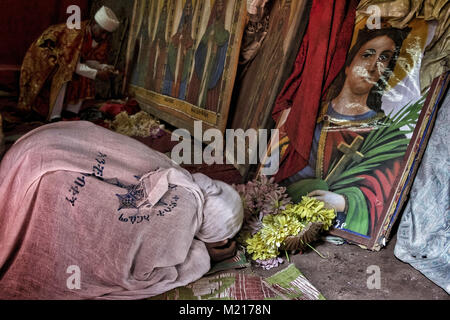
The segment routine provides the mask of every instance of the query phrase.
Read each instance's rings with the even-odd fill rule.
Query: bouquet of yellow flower
[[[304,196],[300,202],[296,204],[291,203],[291,200],[285,194],[285,188],[280,187],[271,179],[263,178],[250,182],[246,185],[240,185],[236,188],[241,195],[244,202],[245,214],[244,224],[239,237],[241,243],[247,248],[247,252],[251,254],[253,259],[261,266],[266,269],[277,267],[282,261],[279,250],[285,246],[287,240],[300,234],[313,223],[319,226],[319,231],[324,230],[329,230],[335,217],[335,210],[325,208],[324,202],[318,200],[310,197]],[[306,239],[311,239],[311,237],[300,237],[297,241],[302,242]],[[258,192],[263,189],[263,193]],[[267,208],[272,208],[272,210],[267,210]],[[306,245],[310,243],[303,243]]]

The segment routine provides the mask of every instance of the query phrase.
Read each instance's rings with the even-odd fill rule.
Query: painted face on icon
[[[363,95],[368,94],[373,87],[380,79],[387,69],[395,53],[395,44],[393,40],[385,35],[374,38],[362,46],[349,66],[345,68],[346,79],[346,83],[355,95]]]
[[[224,4],[223,0],[216,0],[218,1],[216,9],[217,9],[217,13],[219,14],[223,14],[222,13],[224,9]]]
[[[191,16],[192,14],[192,5],[189,1],[186,5],[184,10],[185,10],[184,12],[186,16]]]

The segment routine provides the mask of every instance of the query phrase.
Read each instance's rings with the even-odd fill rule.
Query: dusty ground
[[[392,240],[388,242],[387,246],[378,252],[372,252],[350,244],[336,245],[326,242],[316,243],[315,247],[326,259],[321,258],[318,254],[313,251],[291,256],[290,259],[312,284],[329,300],[450,300],[450,296],[445,291],[408,264],[402,262],[395,257],[393,253],[397,236],[393,236]],[[369,289],[366,282],[373,272],[367,273],[368,266],[378,266],[380,270],[380,289]],[[286,263],[277,268],[267,271],[253,268],[254,272],[263,276],[267,276],[279,271],[286,266]]]

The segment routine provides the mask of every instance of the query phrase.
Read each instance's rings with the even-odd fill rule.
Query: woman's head
[[[226,15],[224,11],[226,10],[227,4],[227,0],[216,0],[214,4],[209,18],[208,25],[209,26],[218,21],[222,23],[225,21],[225,17]]]
[[[354,94],[362,95],[370,92],[375,85],[379,82],[381,78],[386,76],[395,53],[396,49],[394,41],[385,35],[374,38],[362,45],[348,66],[346,65],[345,70],[346,82]]]
[[[203,220],[202,225],[196,236],[204,242],[214,244],[223,242],[234,237],[242,227],[243,219],[243,205],[239,194],[234,188],[224,182],[212,179],[200,173],[193,174],[194,180],[204,193],[205,200],[203,212]]]
[[[381,98],[386,87],[387,82],[393,71],[403,42],[411,29],[409,28],[402,29],[394,28],[371,29],[364,28],[359,31],[355,45],[351,49],[348,54],[345,65],[336,79],[334,87],[329,98],[331,100],[338,96],[344,86],[347,86],[350,91],[356,95],[363,95],[368,94],[367,102],[367,106],[373,110],[377,111],[381,111]]]

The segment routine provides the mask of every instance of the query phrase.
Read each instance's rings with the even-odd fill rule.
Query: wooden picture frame
[[[178,128],[185,128],[193,134],[195,120],[201,120],[205,129],[214,128],[224,132],[226,127],[232,93],[238,62],[240,46],[246,17],[245,0],[135,0],[127,51],[126,79],[124,86],[132,97],[136,99],[144,110]]]
[[[347,230],[335,229],[330,230],[330,234],[342,237],[352,243],[357,244],[363,248],[378,251],[385,246],[390,239],[390,234],[394,224],[399,217],[405,204],[408,199],[408,195],[427,145],[436,117],[437,112],[442,102],[445,97],[445,93],[448,87],[450,78],[448,72],[438,77],[434,80],[426,97],[417,125],[404,156],[401,173],[396,179],[394,183],[395,187],[388,198],[389,207],[385,210],[384,217],[380,223],[376,234],[369,238],[362,237]]]
[[[407,27],[400,30],[386,26],[378,33],[372,33],[365,28],[365,19],[356,25],[352,43],[347,59],[347,64],[342,70],[345,74],[344,78],[337,77],[328,91],[322,98],[322,106],[318,115],[311,155],[315,159],[310,168],[300,170],[297,174],[287,180],[281,182],[287,189],[294,202],[300,201],[303,195],[319,196],[316,191],[327,192],[331,195],[344,198],[345,208],[337,213],[337,219],[330,233],[367,249],[378,251],[386,245],[392,228],[406,200],[433,126],[436,114],[449,82],[448,73],[437,77],[428,91],[422,94],[419,90],[419,71],[424,49],[433,36],[434,29],[422,19],[414,19]],[[379,109],[375,112],[374,106],[364,113],[342,116],[333,105],[346,85],[349,75],[359,54],[363,57],[367,50],[377,52],[371,48],[365,48],[365,43],[374,40],[379,40],[384,36],[385,46],[393,48],[383,72],[373,86],[383,81],[384,87],[378,86],[374,92],[380,96],[374,100]],[[273,141],[269,143],[266,159],[262,161],[258,173],[266,162],[270,161],[271,150],[278,148],[282,160],[289,141],[284,124],[291,110],[287,109],[282,113],[276,126],[279,130],[279,141]],[[365,64],[355,65],[360,67]]]
[[[234,116],[231,120],[231,129],[241,129],[245,131],[249,129],[268,129],[274,126],[271,114],[276,98],[282,87],[292,71],[296,56],[308,23],[308,16],[311,4],[308,0],[274,0],[265,5],[270,7],[267,33],[255,57],[245,65],[235,87],[235,100],[232,107]],[[247,164],[234,164],[243,177],[250,177],[256,173],[257,166]]]

